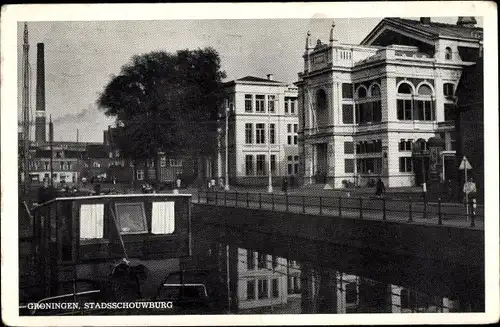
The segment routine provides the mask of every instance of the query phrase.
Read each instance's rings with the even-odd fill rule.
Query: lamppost
[[[228,163],[228,123],[229,109],[228,100],[226,100],[225,103],[225,184],[224,189],[229,192],[229,184]]]

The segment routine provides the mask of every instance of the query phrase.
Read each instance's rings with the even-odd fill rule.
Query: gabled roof
[[[363,40],[360,44],[363,45],[368,45],[382,28],[385,26],[391,26],[423,35],[429,37],[430,39],[434,39],[438,37],[447,37],[465,39],[475,39],[479,40],[483,38],[483,28],[479,27],[468,27],[452,24],[448,24],[435,22],[423,23],[418,20],[414,20],[399,18],[384,18]]]
[[[239,82],[248,83],[264,84],[271,85],[282,86],[286,86],[286,83],[285,83],[278,81],[252,76],[245,76],[245,77],[231,81],[224,83],[225,86],[229,86],[235,84]]]

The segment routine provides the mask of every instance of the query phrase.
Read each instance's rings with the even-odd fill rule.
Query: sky
[[[36,43],[45,43],[46,105],[47,120],[50,114],[54,122],[55,140],[75,141],[78,128],[80,141],[102,142],[102,131],[114,122],[113,118],[106,117],[96,105],[97,97],[113,76],[120,73],[120,68],[135,55],[158,50],[172,52],[182,49],[193,49],[211,46],[220,53],[222,69],[226,72],[228,81],[250,75],[264,78],[271,72],[276,80],[291,84],[297,80],[297,73],[302,70],[306,33],[310,30],[314,45],[318,38],[327,43],[332,19],[319,16],[309,19],[256,19],[218,20],[214,19],[198,20],[97,21],[64,21],[28,22],[31,76],[30,82],[31,106],[34,115],[36,87]],[[381,18],[335,18],[335,37],[342,43],[357,44],[374,28]],[[18,56],[18,94],[22,94],[22,59],[23,21],[17,24]],[[455,24],[457,17],[446,17],[431,20]],[[18,105],[18,117],[21,117],[21,96]],[[482,20],[478,19],[479,27]]]

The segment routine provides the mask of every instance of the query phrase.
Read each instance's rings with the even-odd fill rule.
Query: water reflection
[[[288,245],[274,242],[271,247],[256,243],[253,247],[240,245],[246,243],[241,235],[237,238],[228,237],[227,230],[204,226],[203,230],[199,230],[194,235],[194,252],[192,257],[182,261],[185,269],[208,269],[212,280],[207,282],[207,291],[221,313],[257,314],[312,313],[432,313],[474,311],[483,311],[482,294],[471,295],[472,289],[462,289],[458,292],[444,280],[430,283],[442,283],[442,290],[450,287],[449,295],[439,291],[432,294],[428,290],[434,288],[433,284],[424,291],[405,285],[388,283],[392,276],[379,274],[378,269],[366,269],[362,271],[373,271],[373,276],[368,277],[344,272],[333,264],[318,260],[311,260],[318,254],[310,253],[310,258],[305,258],[299,254],[307,244],[286,256],[281,254]],[[347,254],[343,261],[354,260],[356,266],[361,264]],[[363,262],[364,266],[374,262]],[[432,278],[432,276],[422,276],[422,278]],[[394,276],[399,275],[395,269]]]

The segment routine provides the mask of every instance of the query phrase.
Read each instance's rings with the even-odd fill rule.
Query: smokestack
[[[270,80],[274,80],[274,75],[272,74],[267,74],[267,79]]]
[[[35,133],[35,141],[38,143],[46,143],[46,124],[45,101],[45,77],[44,54],[44,43],[37,43],[37,64],[36,105]]]
[[[458,19],[456,24],[463,27],[474,27],[477,23],[475,17],[470,16],[468,17],[458,17]]]

